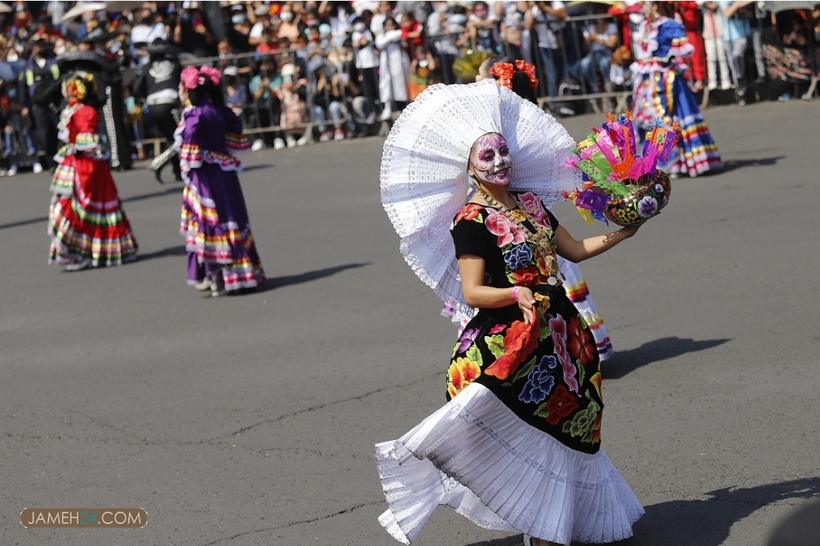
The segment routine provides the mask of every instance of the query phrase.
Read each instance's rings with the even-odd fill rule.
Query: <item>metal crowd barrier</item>
[[[539,105],[556,111],[565,103],[582,101],[591,105],[595,111],[599,112],[599,105],[609,101],[617,101],[616,110],[625,110],[631,94],[631,85],[611,86],[609,90],[604,90],[609,78],[609,73],[603,73],[599,59],[611,61],[613,52],[620,44],[620,28],[615,18],[607,14],[568,17],[562,21],[551,22],[549,30],[554,32],[559,48],[547,51],[539,46],[537,28],[522,31],[522,42],[520,47],[507,44],[496,37],[496,49],[482,49],[481,44],[473,44],[464,40],[466,34],[454,35],[436,34],[427,37],[427,45],[439,64],[445,67],[440,76],[442,83],[459,83],[452,71],[447,69],[460,56],[472,47],[494,54],[503,54],[512,58],[522,58],[536,67],[539,83],[539,87],[536,93]],[[584,50],[584,31],[598,19],[614,23],[619,39],[612,51],[593,54]],[[467,43],[455,52],[452,48],[452,43]],[[599,82],[602,90],[593,90],[590,81]],[[448,51],[439,51],[441,42],[446,43]],[[561,70],[549,70],[550,61]],[[550,87],[556,90],[550,95]],[[587,70],[582,71],[582,62]],[[583,62],[589,56],[589,61]]]
[[[610,78],[602,69],[603,63],[590,61],[586,75],[581,72],[581,62],[587,55],[584,51],[584,30],[599,19],[615,22],[610,15],[593,15],[568,18],[552,26],[560,47],[549,55],[555,55],[562,69],[555,74],[548,72],[546,51],[539,47],[536,29],[524,32],[523,43],[530,45],[519,51],[498,39],[493,55],[504,51],[524,58],[535,65],[540,82],[537,97],[540,106],[556,110],[568,103],[590,104],[595,111],[600,111],[598,104],[611,100],[617,101],[616,110],[625,110],[632,91],[627,88],[593,91],[589,80],[599,81],[602,87]],[[275,100],[254,100],[249,86],[253,75],[258,74],[263,78],[275,78],[284,62],[299,63],[297,50],[287,49],[260,55],[256,53],[234,54],[227,57],[187,58],[182,60],[182,64],[199,66],[210,64],[235,75],[237,84],[245,87],[248,99],[241,116],[247,134],[261,136],[267,133],[281,134],[285,131],[304,131],[309,142],[313,139],[313,130],[320,124],[315,115],[315,71],[301,75],[306,82],[305,100],[309,121],[283,130],[280,124],[281,109],[277,108]],[[472,47],[481,48],[481,44],[471,44],[466,32],[450,37],[454,42],[464,44],[458,51],[439,51],[436,45],[445,35],[426,35],[425,46],[432,53],[438,67],[430,82],[458,83],[451,66],[454,61]],[[351,120],[360,126],[376,122],[354,114],[362,109],[361,102],[344,88],[341,102],[346,113],[341,121],[343,127],[347,127]],[[143,138],[140,143],[153,143],[158,150],[160,139]],[[382,107],[377,97],[364,101]],[[331,127],[334,123],[326,111],[326,126]],[[381,114],[371,109],[365,113],[371,117]],[[558,90],[557,94],[549,95],[550,86]],[[223,93],[229,78],[223,77]],[[414,75],[405,72],[409,79]],[[325,104],[331,103],[328,96]],[[551,86],[550,79],[556,80]],[[354,101],[359,103],[355,108]]]
[[[240,116],[246,134],[250,137],[263,137],[267,134],[272,134],[277,138],[284,137],[285,133],[302,131],[303,143],[311,143],[314,139],[313,130],[323,124],[316,118],[314,89],[316,85],[316,72],[307,70],[307,63],[299,60],[297,50],[289,49],[263,54],[252,53],[236,54],[225,57],[191,58],[180,59],[182,64],[196,66],[211,65],[220,69],[223,73],[222,86],[223,95],[227,97],[228,84],[233,82],[244,89],[246,100]],[[287,63],[291,63],[310,73],[300,73],[298,80],[302,84],[308,121],[285,127],[281,126],[281,117],[284,113],[278,99],[273,97],[274,90],[268,90],[266,99],[255,99],[250,84],[256,74],[261,81],[279,78],[281,66]],[[347,128],[346,136],[352,121],[358,125],[371,125],[365,117],[355,115],[362,110],[361,101],[349,93],[343,85],[341,100],[343,117],[340,121],[342,128]],[[161,148],[161,143],[165,140],[160,138],[144,138],[137,141],[138,145],[153,144],[155,152]],[[335,126],[329,112],[325,111],[325,125],[327,129]],[[129,80],[136,75],[136,70],[129,69],[132,73],[124,79]],[[325,103],[329,108],[332,101],[328,92]],[[328,63],[324,61],[325,70],[328,71]]]

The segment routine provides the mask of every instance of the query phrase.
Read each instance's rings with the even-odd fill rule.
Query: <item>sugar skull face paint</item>
[[[505,139],[500,133],[487,133],[476,140],[472,147],[469,159],[469,165],[473,172],[471,173],[480,183],[506,186],[510,184],[512,171],[511,170],[512,159]]]

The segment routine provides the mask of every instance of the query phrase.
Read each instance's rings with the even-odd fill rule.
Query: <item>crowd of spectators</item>
[[[109,2],[107,9],[71,14],[76,2],[17,2],[6,4],[0,41],[0,123],[4,135],[4,173],[13,175],[21,165],[39,171],[48,167],[57,142],[54,129],[60,104],[54,90],[61,77],[54,58],[74,50],[94,50],[121,67],[126,87],[149,61],[147,46],[160,39],[177,47],[182,64],[212,64],[223,72],[225,102],[239,114],[254,139],[254,148],[297,146],[313,140],[339,140],[371,133],[431,84],[459,82],[453,62],[471,52],[522,58],[536,66],[541,84],[540,95],[554,111],[568,115],[578,111],[559,99],[568,93],[604,100],[630,87],[629,63],[642,53],[635,39],[641,16],[638,2],[568,4],[553,1],[397,2],[373,1],[331,2],[326,0],[297,2]],[[690,61],[690,85],[695,89],[733,89],[743,105],[749,84],[766,79],[766,35],[793,47],[809,47],[820,41],[820,14],[817,9],[768,14],[755,2],[669,2],[668,12],[683,23],[697,49]],[[144,158],[149,150],[140,143],[154,134],[145,114],[144,98],[125,88],[126,116],[133,132],[135,157]],[[794,87],[784,87],[780,100],[792,98]]]

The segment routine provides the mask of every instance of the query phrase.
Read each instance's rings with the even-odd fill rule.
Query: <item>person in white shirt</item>
[[[133,27],[130,38],[135,48],[135,52],[139,66],[145,65],[148,61],[147,45],[153,43],[156,39],[167,40],[167,34],[165,26],[163,22],[155,20],[155,15],[150,9],[146,8],[140,11],[139,22]]]
[[[379,5],[379,1],[367,0],[353,0],[351,4],[354,10],[357,15],[363,15],[366,10],[372,12],[377,10]]]
[[[538,41],[538,48],[541,60],[541,66],[546,77],[548,97],[557,97],[559,83],[563,76],[564,69],[563,60],[556,33],[563,28],[563,20],[568,16],[563,1],[538,1],[527,14],[525,20],[525,28],[530,31],[534,30]]]
[[[470,37],[467,31],[467,24],[468,20],[464,6],[451,6],[445,1],[434,2],[434,12],[427,17],[426,34],[431,41],[434,54],[440,61],[444,84],[457,83],[457,79],[452,69],[452,65],[460,53],[460,47],[468,47]]]
[[[354,52],[356,69],[359,69],[364,94],[371,114],[370,118],[375,118],[375,114],[378,110],[377,100],[378,92],[378,69],[380,61],[374,45],[374,38],[363,17],[356,17],[353,22],[353,32],[351,36],[351,44]],[[375,119],[368,119],[369,123]]]
[[[380,100],[384,108],[379,120],[389,120],[393,111],[400,109],[408,102],[408,86],[409,58],[402,45],[401,38],[402,32],[393,18],[388,17],[383,20],[384,27],[381,34],[376,37],[375,43],[377,48],[381,51],[379,79]]]
[[[353,7],[348,3],[340,3],[323,0],[320,4],[318,10],[318,15],[327,20],[331,28],[331,35],[330,42],[332,47],[336,49],[341,49],[352,30],[350,19],[353,13]]]
[[[530,49],[530,32],[525,29],[524,23],[526,15],[530,11],[529,3],[524,1],[495,2],[494,11],[497,19],[501,20],[499,37],[505,56],[512,58],[522,58],[527,62],[533,65],[532,55]]]
[[[383,29],[385,19],[394,17],[392,3],[388,1],[383,1],[379,3],[378,11],[373,16],[370,26],[371,31],[377,39],[384,31],[384,27]]]
[[[269,8],[264,5],[258,7],[253,11],[254,18],[253,25],[248,35],[248,41],[250,46],[255,47],[264,42],[264,38],[263,34],[266,29],[271,27],[271,22],[269,14]]]

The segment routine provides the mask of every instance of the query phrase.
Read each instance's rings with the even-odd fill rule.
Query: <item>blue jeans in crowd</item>
[[[327,112],[332,120],[335,128],[341,128],[343,120],[347,115],[346,108],[338,101],[333,101],[328,105]],[[314,115],[320,132],[326,131],[327,127],[327,117],[324,109],[320,106],[314,106]],[[347,126],[350,131],[355,131],[356,127],[355,122],[348,116]]]
[[[611,52],[605,51],[593,51],[581,60],[581,70],[589,85],[589,89],[591,93],[597,93],[601,91],[596,77],[596,73],[601,75],[601,78],[605,87],[609,80],[609,73],[611,64],[612,56]]]
[[[25,121],[19,113],[15,112],[9,116],[7,125],[4,132],[5,155],[12,155],[19,153],[26,153],[31,156],[36,155],[36,150],[30,134],[25,124]],[[22,142],[17,139],[17,143],[25,146],[26,150],[21,150],[15,145],[15,141],[18,137],[22,137]]]
[[[563,58],[560,49],[552,49],[539,47],[542,66],[546,78],[548,97],[556,97],[558,93],[558,87],[564,73]],[[554,106],[551,102],[550,107]]]

